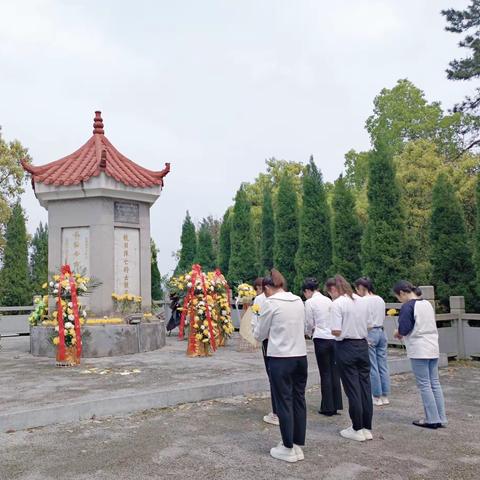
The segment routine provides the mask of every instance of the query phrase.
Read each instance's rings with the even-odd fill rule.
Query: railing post
[[[436,308],[435,303],[435,290],[433,286],[421,286],[419,287],[422,291],[422,296],[424,299],[429,301],[432,305],[434,309]]]
[[[450,296],[449,299],[450,308],[450,312],[458,317],[456,322],[457,324],[457,343],[458,359],[466,359],[464,335],[463,320],[462,316],[465,314],[465,298],[462,296]]]

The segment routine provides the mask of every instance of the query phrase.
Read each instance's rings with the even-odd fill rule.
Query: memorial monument
[[[135,163],[120,153],[105,136],[101,112],[97,111],[94,119],[93,134],[85,144],[73,153],[56,161],[40,166],[22,162],[23,168],[30,174],[33,189],[41,205],[48,210],[49,241],[48,246],[48,267],[50,274],[60,272],[62,265],[68,264],[74,272],[101,282],[89,295],[81,299],[87,310],[87,318],[81,329],[82,357],[97,357],[130,354],[158,349],[165,345],[165,322],[151,315],[151,262],[150,237],[150,208],[161,194],[164,178],[170,172],[170,163],[161,171],[149,170]],[[57,323],[55,315],[58,305],[54,295],[49,297],[48,321],[36,321],[31,325],[30,350],[33,355],[55,357],[57,348],[52,341]],[[128,298],[141,299],[141,305],[135,304],[145,314],[137,313],[134,320],[116,312],[114,300],[126,294]]]
[[[142,309],[149,310],[151,305],[150,240],[150,208],[161,194],[164,178],[170,172],[170,164],[166,162],[164,170],[152,171],[140,166],[121,154],[105,136],[101,111],[95,111],[93,134],[87,142],[72,154],[42,166],[36,166],[23,162],[22,166],[31,176],[32,187],[41,205],[48,210],[49,246],[48,268],[50,272],[58,272],[62,264],[70,264],[72,269],[99,280],[101,284],[87,300],[88,311],[97,316],[111,315],[113,307],[112,293],[121,294],[126,293],[142,297]]]

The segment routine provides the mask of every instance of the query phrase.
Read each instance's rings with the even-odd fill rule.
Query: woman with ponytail
[[[408,356],[411,362],[412,370],[415,376],[417,386],[421,394],[426,419],[412,422],[416,426],[433,429],[446,426],[447,422],[443,393],[439,379],[438,366],[439,354],[438,333],[435,316],[435,312],[430,302],[421,298],[421,290],[407,281],[400,281],[393,288],[394,293],[398,300],[403,304],[399,314],[398,331],[394,333],[396,338],[404,340]]]
[[[308,370],[304,332],[305,313],[303,303],[300,297],[286,291],[286,283],[284,278],[277,270],[273,269],[270,275],[263,279],[263,288],[266,298],[264,309],[260,314],[255,326],[253,334],[257,341],[268,339],[267,355],[270,378],[277,414],[279,419],[282,443],[270,450],[271,457],[293,463],[304,459],[302,448],[305,442],[306,428],[306,411],[305,392]]]
[[[367,341],[368,331],[372,326],[367,303],[363,298],[354,295],[350,285],[340,274],[327,280],[325,287],[333,301],[331,312],[331,326],[332,334],[336,339],[336,357],[342,382],[349,404],[349,414],[353,425],[341,431],[340,435],[345,438],[358,441],[372,440],[373,436],[371,432],[373,411],[370,378],[370,365],[368,345]]]

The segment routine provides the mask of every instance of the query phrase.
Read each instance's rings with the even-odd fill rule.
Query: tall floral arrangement
[[[196,264],[192,267],[192,271],[184,276],[188,290],[183,302],[179,331],[179,338],[183,339],[186,325],[188,325],[188,343],[187,354],[190,356],[206,356],[211,354],[211,352],[216,350],[215,331],[215,327],[212,316],[214,305],[213,295],[215,288],[211,283],[205,273],[203,273],[200,265]]]
[[[220,346],[224,346],[227,338],[228,338],[234,333],[234,327],[231,318],[231,309],[230,305],[231,301],[231,294],[229,286],[224,276],[219,269],[218,269],[213,272],[208,272],[207,277],[209,282],[213,287],[214,308],[212,313],[213,319],[216,325],[217,335],[217,344]]]

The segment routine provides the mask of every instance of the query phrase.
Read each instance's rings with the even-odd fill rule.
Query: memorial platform
[[[29,352],[29,337],[2,338],[0,354],[0,383],[2,387],[0,391],[0,431],[18,430],[97,417],[124,414],[217,398],[264,392],[268,390],[268,384],[260,351],[252,352],[237,352],[238,337],[236,333],[227,347],[219,349],[213,356],[205,358],[188,358],[185,353],[187,343],[179,341],[176,336],[168,337],[166,346],[160,350],[132,355],[83,360],[80,367],[57,368],[53,359],[34,357]],[[392,374],[410,372],[410,366],[403,350],[393,349],[390,355],[390,369]],[[319,376],[313,352],[313,344],[308,341],[309,367],[309,387],[318,384]],[[447,359],[443,356],[441,364],[446,365]]]

